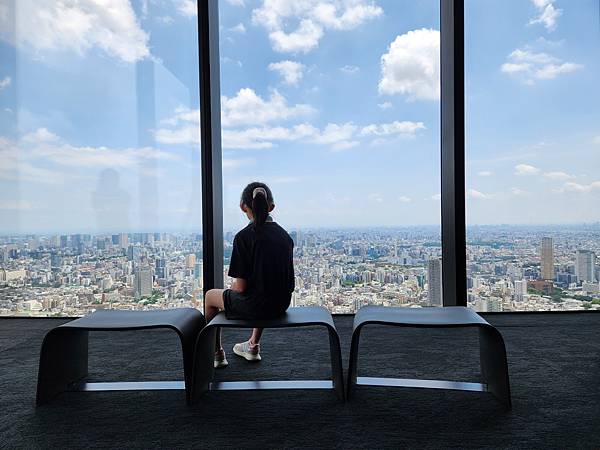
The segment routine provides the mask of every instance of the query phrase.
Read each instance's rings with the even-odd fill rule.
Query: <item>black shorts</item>
[[[280,316],[286,311],[290,304],[291,296],[284,296],[276,300],[272,300],[256,296],[250,293],[235,291],[227,288],[223,293],[223,298],[225,314],[228,319],[271,319]]]

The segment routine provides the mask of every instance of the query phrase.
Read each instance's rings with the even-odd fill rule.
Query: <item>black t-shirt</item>
[[[288,302],[295,287],[293,260],[293,241],[287,232],[275,222],[270,221],[263,224],[259,229],[255,229],[252,223],[237,233],[234,240],[228,275],[234,278],[241,278],[247,281],[247,293],[253,295],[277,302]]]

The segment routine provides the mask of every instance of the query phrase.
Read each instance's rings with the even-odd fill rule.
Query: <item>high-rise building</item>
[[[167,279],[168,277],[168,268],[166,264],[166,259],[164,258],[157,258],[155,261],[155,270],[156,278],[159,279]]]
[[[442,281],[441,262],[441,258],[435,258],[429,260],[428,265],[428,298],[430,306],[442,306]]]
[[[196,262],[194,268],[194,278],[198,280],[202,278],[203,269],[202,262]]]
[[[188,254],[186,257],[186,268],[189,269],[194,269],[194,268],[196,261],[196,255],[194,254]]]
[[[555,278],[554,271],[554,256],[553,239],[550,237],[543,237],[542,239],[540,257],[541,255],[541,278],[544,280],[552,280]]]
[[[152,272],[150,267],[144,266],[136,269],[134,273],[135,281],[134,279],[135,289],[135,297],[138,298],[150,296],[152,293]]]
[[[128,248],[128,240],[129,242],[128,235],[123,233],[119,235],[119,243],[120,247],[124,249]]]
[[[514,282],[514,292],[513,296],[515,301],[523,301],[524,297],[527,293],[527,280],[518,280]]]
[[[577,250],[576,255],[575,273],[579,282],[581,283],[585,281],[591,282],[595,281],[595,255],[593,251],[587,250]]]

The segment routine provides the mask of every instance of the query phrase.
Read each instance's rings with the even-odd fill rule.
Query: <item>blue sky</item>
[[[236,204],[244,184],[257,178],[270,184],[276,197],[276,219],[287,227],[439,225],[439,1],[354,0],[220,0],[220,14],[225,227],[232,230],[245,224]],[[198,89],[195,2],[180,0],[107,0],[108,8],[99,8],[94,1],[37,2],[25,0],[0,7],[0,216],[0,232],[85,232],[200,229],[201,217],[198,145]],[[600,121],[598,79],[600,72],[600,26],[597,0],[522,0],[518,1],[466,0],[467,207],[469,224],[590,222],[600,220]]]

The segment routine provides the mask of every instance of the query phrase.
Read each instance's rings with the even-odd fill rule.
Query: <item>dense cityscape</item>
[[[99,309],[126,309],[141,310],[190,306],[202,308],[202,240],[200,234],[150,233],[94,234],[8,236],[0,237],[0,315],[35,316],[81,316]],[[440,306],[442,302],[441,251],[439,229],[431,227],[393,229],[295,230],[290,233],[295,243],[296,288],[293,295],[293,305],[321,305],[336,313],[352,313],[364,305],[419,307]],[[595,257],[600,251],[600,229],[595,226],[571,226],[547,228],[505,226],[468,228],[467,270],[468,305],[479,311],[523,311],[600,309],[600,270]],[[234,233],[226,232],[224,242],[225,264],[224,268],[225,286],[231,281],[226,276]]]

